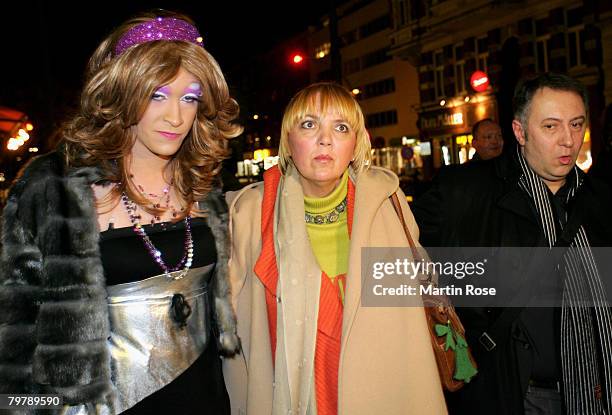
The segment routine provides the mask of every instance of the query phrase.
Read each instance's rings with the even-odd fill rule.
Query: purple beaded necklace
[[[154,260],[160,267],[167,277],[175,279],[181,279],[186,275],[192,265],[193,255],[193,241],[191,231],[191,218],[189,214],[185,218],[185,232],[184,253],[180,261],[174,267],[170,267],[163,261],[161,252],[155,247],[149,237],[140,223],[140,216],[136,211],[137,208],[135,203],[129,199],[126,193],[122,191],[121,199],[130,219],[136,234],[140,236],[147,250]],[[180,270],[180,272],[174,275],[170,274]]]

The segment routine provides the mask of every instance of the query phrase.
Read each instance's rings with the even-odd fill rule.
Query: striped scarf
[[[612,316],[608,307],[604,287],[584,227],[580,226],[559,266],[563,281],[561,320],[561,352],[564,399],[567,413],[584,415],[597,414],[611,414],[612,396]],[[522,172],[519,182],[520,187],[529,195],[537,210],[548,246],[552,248],[557,241],[557,233],[548,189],[544,182],[528,165],[517,146],[518,159]],[[565,200],[566,204],[575,196],[583,181],[582,172],[574,165],[574,175],[568,175],[570,189]]]

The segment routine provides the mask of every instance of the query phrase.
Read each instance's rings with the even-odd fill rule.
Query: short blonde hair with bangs
[[[356,143],[351,164],[357,175],[369,168],[372,159],[369,135],[366,129],[364,116],[360,106],[350,91],[338,84],[330,82],[322,82],[313,84],[299,91],[290,101],[284,113],[282,123],[279,150],[279,166],[282,173],[286,173],[291,157],[288,140],[289,133],[307,114],[326,113],[331,110],[337,111],[342,118],[346,120],[350,127],[356,134]]]

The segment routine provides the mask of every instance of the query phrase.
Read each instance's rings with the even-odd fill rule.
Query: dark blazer
[[[545,246],[545,241],[535,207],[529,197],[517,184],[521,173],[514,154],[510,153],[491,160],[446,168],[440,172],[429,191],[414,202],[413,211],[420,229],[420,243],[426,247],[528,247]],[[464,308],[458,310],[466,329],[467,338],[479,366],[479,373],[473,381],[458,392],[447,396],[450,414],[524,414],[523,400],[531,372],[533,357],[528,334],[518,318],[504,328],[505,340],[491,351],[486,351],[477,340],[481,334],[494,324],[503,309],[499,308]],[[570,214],[578,214],[592,246],[612,246],[612,222],[610,218],[612,202],[608,188],[602,183],[585,176],[583,184],[567,208]],[[538,279],[523,269],[527,261],[518,257],[509,259],[518,276],[527,273],[526,279]]]

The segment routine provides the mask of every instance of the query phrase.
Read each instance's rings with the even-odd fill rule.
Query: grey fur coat
[[[113,390],[110,375],[110,357],[106,343],[109,333],[109,320],[106,299],[105,281],[98,244],[99,238],[94,200],[90,185],[102,179],[97,168],[83,168],[66,171],[62,157],[59,153],[51,153],[33,159],[11,189],[2,217],[2,245],[0,277],[0,393],[38,393],[61,394],[68,405],[87,404],[93,413],[105,406],[112,414]],[[227,276],[228,247],[227,234],[227,206],[219,190],[214,190],[202,203],[208,214],[207,220],[215,238],[218,255],[213,291],[215,298],[214,312],[219,333],[220,349],[229,355],[237,350],[236,321],[229,299],[229,286]]]

